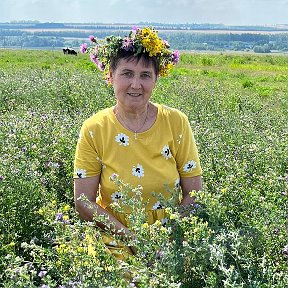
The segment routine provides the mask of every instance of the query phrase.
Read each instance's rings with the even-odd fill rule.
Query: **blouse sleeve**
[[[176,156],[177,167],[180,177],[192,177],[201,175],[202,173],[198,152],[192,130],[186,115],[183,120],[182,133],[177,140],[179,145]]]
[[[74,163],[74,173],[73,178],[83,178],[95,176],[100,175],[102,166],[101,163],[101,159],[100,159],[95,146],[94,138],[95,136],[91,130],[90,132],[88,128],[84,123],[82,126],[76,148]]]

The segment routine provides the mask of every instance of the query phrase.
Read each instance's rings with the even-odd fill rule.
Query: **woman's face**
[[[133,60],[127,61],[127,59],[120,59],[116,69],[110,72],[110,79],[112,83],[117,101],[119,104],[124,106],[129,109],[135,109],[140,108],[146,105],[150,98],[157,79],[157,77],[154,69],[152,63],[148,65],[141,58],[137,63],[137,59]]]

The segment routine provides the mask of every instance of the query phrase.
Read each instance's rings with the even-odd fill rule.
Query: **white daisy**
[[[161,201],[157,201],[154,205],[152,209],[155,210],[164,208],[163,207],[163,205],[159,202]]]
[[[144,170],[143,166],[138,163],[137,166],[133,166],[132,171],[132,175],[133,175],[139,178],[144,177]]]
[[[163,157],[167,160],[172,157],[172,155],[170,149],[168,145],[165,145],[163,148],[161,153]]]
[[[111,195],[112,200],[115,202],[116,202],[120,199],[123,198],[123,194],[120,192],[117,191],[115,192]]]
[[[79,177],[77,178],[86,178],[86,170],[77,168],[75,173],[77,173],[75,174]]]
[[[196,168],[196,162],[193,160],[188,161],[184,166],[183,169],[184,172],[190,172],[194,169]]]
[[[129,137],[123,133],[120,133],[116,136],[115,137],[116,142],[120,143],[119,144],[119,145],[128,146],[129,144]]]

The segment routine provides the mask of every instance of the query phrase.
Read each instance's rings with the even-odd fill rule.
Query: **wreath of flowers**
[[[149,27],[145,27],[141,29],[137,27],[133,27],[128,36],[123,37],[119,36],[109,36],[101,41],[92,35],[88,36],[93,45],[92,47],[85,43],[80,46],[81,53],[89,53],[91,61],[96,64],[99,69],[104,72],[106,79],[108,78],[110,63],[111,58],[117,55],[120,50],[131,51],[134,56],[144,53],[148,53],[149,56],[158,58],[160,64],[160,68],[159,72],[160,76],[167,76],[172,67],[178,63],[180,55],[178,50],[169,50],[170,46],[168,42],[159,38],[158,33],[154,28]]]

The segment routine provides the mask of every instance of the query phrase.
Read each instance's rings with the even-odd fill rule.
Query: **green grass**
[[[133,228],[138,234],[138,250],[142,253],[126,264],[136,270],[139,275],[139,287],[180,287],[212,287],[288,287],[288,265],[285,249],[288,244],[287,225],[288,195],[288,84],[287,57],[281,56],[234,55],[228,54],[187,54],[182,54],[180,63],[167,78],[160,79],[152,97],[153,101],[176,107],[188,115],[198,146],[203,169],[204,191],[195,195],[200,207],[186,220],[178,220],[176,211],[171,207],[171,219],[166,230],[156,225],[145,230],[142,226],[140,212]],[[123,277],[125,269],[110,256],[98,240],[99,232],[96,228],[79,220],[73,208],[73,191],[72,172],[74,151],[82,121],[100,109],[112,105],[115,101],[111,89],[106,87],[101,75],[84,55],[70,56],[58,51],[0,50],[0,138],[1,142],[0,193],[0,287],[43,287],[40,285],[75,287],[128,287]],[[56,214],[61,212],[70,218],[70,225],[55,221]],[[156,251],[162,249],[161,257],[154,257]],[[44,277],[39,276],[40,270],[48,272]],[[154,265],[147,267],[146,263],[153,260]]]

